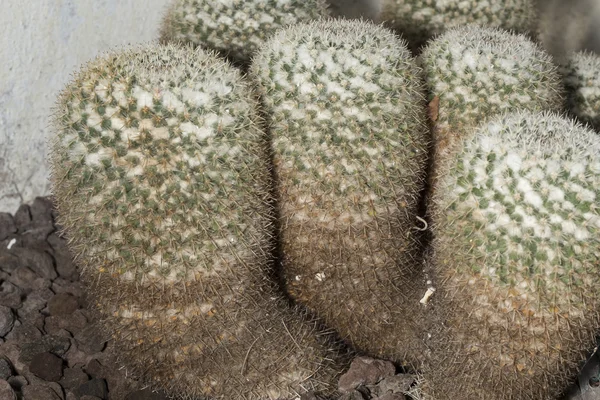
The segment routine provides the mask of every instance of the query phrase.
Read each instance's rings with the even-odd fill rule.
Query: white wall
[[[0,14],[0,211],[15,212],[20,202],[31,202],[35,197],[49,193],[48,170],[45,158],[49,116],[56,96],[80,65],[103,51],[121,44],[143,42],[154,40],[168,0],[0,0],[2,10]]]
[[[3,9],[0,15],[0,211],[14,212],[20,203],[33,201],[34,197],[49,194],[48,171],[46,160],[46,137],[49,131],[47,126],[54,100],[73,72],[82,64],[102,51],[120,44],[149,41],[154,39],[168,0],[0,0]],[[565,50],[576,50],[583,47],[600,50],[600,0],[539,0],[543,10],[543,18],[546,28],[542,37],[551,52],[558,54]],[[355,16],[362,14],[368,17],[375,17],[381,0],[330,0],[339,11]]]

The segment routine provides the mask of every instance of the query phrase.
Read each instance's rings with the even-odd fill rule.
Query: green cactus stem
[[[402,362],[416,360],[420,355],[417,327],[419,300],[423,292],[419,266],[416,260],[416,208],[424,183],[428,141],[424,97],[419,70],[402,40],[385,28],[367,22],[344,20],[325,20],[301,24],[280,31],[260,49],[253,61],[251,73],[257,83],[273,138],[274,163],[278,184],[284,274],[289,294],[324,319],[325,323],[358,349]]]

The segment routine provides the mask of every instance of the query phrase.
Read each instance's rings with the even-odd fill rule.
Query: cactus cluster
[[[150,385],[165,388],[182,398],[247,399],[290,399],[311,390],[332,395],[335,379],[347,365],[347,353],[332,336],[332,331],[355,350],[391,360],[422,373],[421,396],[434,400],[506,400],[551,398],[568,384],[600,325],[600,298],[593,286],[598,279],[600,212],[600,137],[588,128],[559,115],[564,104],[561,78],[549,55],[524,35],[504,31],[496,26],[525,30],[532,19],[529,0],[505,2],[501,20],[497,1],[384,1],[385,15],[402,15],[406,30],[424,39],[436,33],[418,58],[410,53],[408,44],[388,28],[370,22],[321,18],[327,9],[321,1],[300,2],[293,0],[175,0],[165,19],[161,42],[112,52],[87,64],[61,94],[53,124],[56,132],[51,146],[52,180],[59,215],[91,297],[107,330],[119,342],[123,363]],[[597,81],[588,71],[565,76],[566,89],[585,86],[585,103],[595,108]],[[244,62],[246,75],[220,56]]]
[[[273,227],[266,140],[251,87],[232,66],[210,53],[168,45],[140,47],[102,57],[89,64],[62,93],[54,123],[57,132],[52,148],[54,194],[57,200],[60,224],[65,228],[92,298],[125,357],[125,363],[137,373],[184,396],[212,395],[216,398],[281,398],[300,390],[301,385],[329,391],[326,385],[337,373],[326,335],[316,335],[316,324],[290,307],[271,281]]]

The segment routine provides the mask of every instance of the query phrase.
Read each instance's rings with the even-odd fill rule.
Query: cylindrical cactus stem
[[[389,30],[371,23],[346,20],[323,20],[298,25],[279,31],[255,56],[250,71],[257,83],[271,131],[280,210],[283,269],[289,294],[325,319],[326,324],[359,349],[401,362],[415,360],[421,352],[418,328],[419,301],[426,289],[417,260],[416,227],[422,227],[416,217],[417,204],[424,185],[428,141],[424,93],[420,79],[420,71],[403,42]]]
[[[534,0],[431,0],[427,1],[419,0],[379,0],[381,12],[378,19],[401,32],[415,50],[431,38],[443,33],[449,29],[468,24],[501,28],[523,33],[532,32],[535,28],[536,18],[536,9],[534,5]]]
[[[271,280],[273,223],[266,136],[260,127],[256,98],[235,67],[200,48],[147,45],[112,53],[90,62],[61,93],[54,121],[55,133],[51,151],[53,191],[57,199],[58,221],[64,227],[72,250],[83,269],[83,280],[108,332],[114,336],[122,362],[146,382],[186,398],[204,396],[216,399],[282,399],[312,388],[327,392],[338,371],[327,335],[318,335],[315,324],[290,308]]]
[[[292,24],[328,16],[329,12],[325,0],[174,0],[168,10],[161,29],[161,42],[178,42],[189,43],[218,51],[237,61],[248,63],[258,47],[262,44],[277,30]]]
[[[594,347],[596,334],[600,325],[600,294],[598,290],[600,253],[600,136],[581,125],[552,113],[522,111],[500,115],[482,124],[462,142],[454,160],[445,160],[431,204],[433,240],[430,270],[437,290],[433,303],[437,324],[431,324],[429,345],[431,357],[426,364],[424,390],[437,400],[456,399],[474,400],[543,399],[555,398],[577,373],[582,357]]]
[[[597,131],[600,131],[600,55],[589,52],[576,52],[571,55],[562,70],[567,93],[567,107],[570,112],[583,122],[588,124]]]

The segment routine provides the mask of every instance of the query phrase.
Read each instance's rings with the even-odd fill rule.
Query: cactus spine
[[[313,388],[329,391],[328,384],[337,372],[326,336],[315,336],[316,325],[289,308],[271,281],[272,224],[265,136],[260,127],[253,93],[238,71],[209,52],[169,46],[143,46],[105,55],[88,64],[61,94],[54,122],[56,132],[51,152],[53,184],[59,213],[59,223],[64,226],[89,291],[109,333],[115,337],[125,363],[150,384],[167,388],[186,399],[204,395],[217,399],[278,399]]]
[[[484,123],[462,141],[454,160],[445,160],[431,206],[434,239],[432,245],[431,269],[438,292],[432,314],[437,317],[430,328],[431,359],[425,372],[426,391],[435,399],[553,399],[575,375],[584,350],[593,348],[595,332],[599,324],[600,294],[596,287],[599,278],[600,238],[600,138],[593,132],[571,121],[550,113],[521,111],[496,117]]]
[[[328,16],[327,6],[324,0],[175,0],[168,11],[162,27],[161,38],[162,42],[178,42],[189,43],[217,50],[228,55],[236,60],[248,62],[255,51],[271,35],[278,29],[300,22]]]
[[[418,345],[412,342],[421,292],[419,269],[413,258],[417,249],[414,234],[416,206],[424,181],[428,137],[426,132],[424,95],[419,77],[420,72],[402,40],[386,29],[366,22],[341,20],[309,22],[280,31],[260,49],[253,61],[250,72],[257,82],[271,130],[280,205],[284,272],[288,290],[293,297],[313,310],[358,349],[402,361],[415,359]]]

